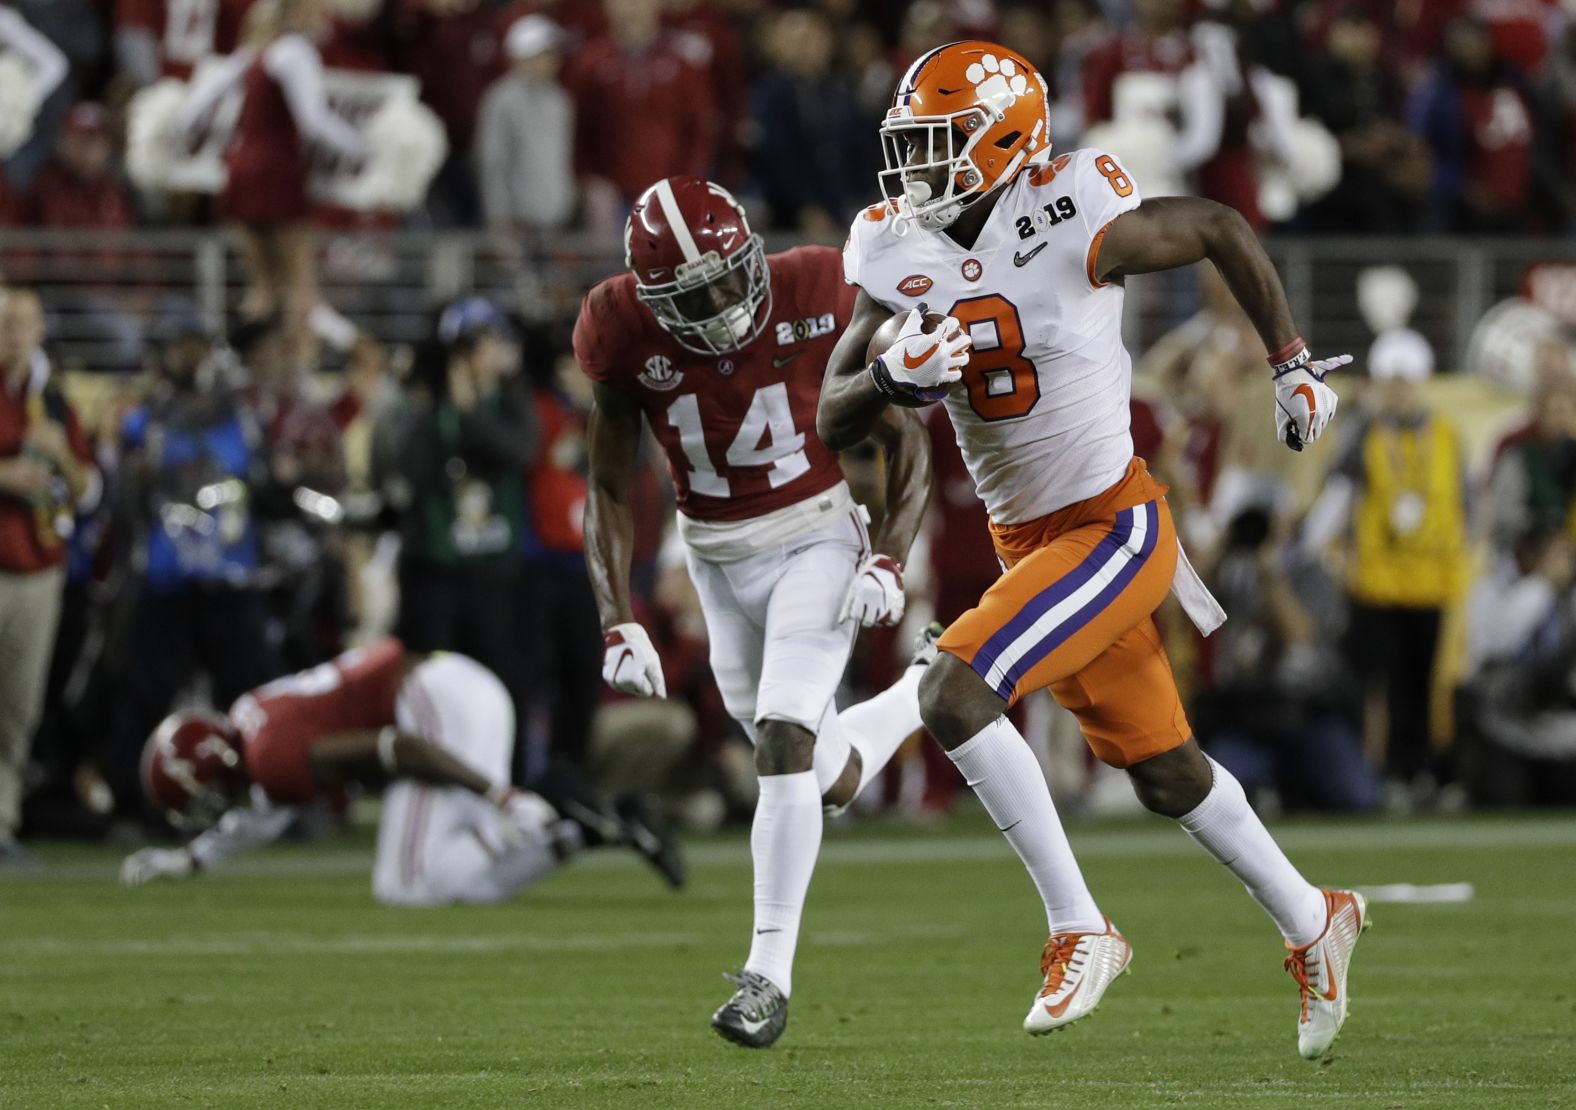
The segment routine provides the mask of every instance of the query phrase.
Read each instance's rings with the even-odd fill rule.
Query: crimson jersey
[[[635,398],[667,457],[680,511],[695,520],[727,523],[754,518],[807,499],[836,485],[843,477],[837,456],[821,442],[814,428],[825,365],[849,320],[857,290],[843,282],[839,252],[825,247],[799,247],[768,257],[772,301],[769,321],[760,335],[742,350],[721,356],[689,352],[662,329],[652,313],[637,299],[633,275],[624,273],[599,283],[588,294],[574,330],[574,351],[580,367],[592,380]]]
[[[387,727],[394,724],[396,696],[406,673],[406,650],[398,640],[388,636],[362,648],[351,650],[320,666],[276,680],[239,698],[229,714],[240,735],[248,776],[277,804],[298,804],[308,801],[317,794],[310,767],[310,750],[322,737],[346,732]]]

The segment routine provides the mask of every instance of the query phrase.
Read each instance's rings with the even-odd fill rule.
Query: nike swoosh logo
[[[1025,265],[1030,261],[1042,250],[1048,245],[1048,242],[1042,242],[1026,254],[1023,254],[1015,252],[1013,258],[1015,266],[1020,267]]]
[[[770,1018],[764,1018],[753,1021],[741,1015],[740,1022],[746,1033],[753,1035],[766,1025]]]
[[[938,92],[939,94],[948,96],[953,95],[962,90],[960,89],[954,89],[950,90],[938,87]]]
[[[802,350],[796,350],[784,356],[775,356],[772,361],[774,369],[779,369],[786,365],[803,353]]]
[[[1048,1002],[1042,1004],[1046,1012],[1053,1018],[1059,1018],[1063,1016],[1074,998],[1081,989],[1084,981],[1080,981],[1059,1003],[1054,1005]]]
[[[758,929],[755,931],[756,935],[761,935],[769,933],[779,933],[783,930],[780,928],[767,928],[765,929]]]
[[[902,359],[904,366],[909,369],[916,369],[923,365],[939,348],[939,342],[925,351],[916,358],[905,352]]]
[[[1310,385],[1305,383],[1296,387],[1293,392],[1293,396],[1300,396],[1304,398],[1308,407],[1310,423],[1313,418],[1316,410],[1315,397]]]

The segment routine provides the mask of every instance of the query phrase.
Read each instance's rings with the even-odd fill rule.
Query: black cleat
[[[685,861],[677,841],[655,807],[644,795],[624,795],[615,805],[623,826],[623,842],[639,854],[659,872],[670,886],[676,889],[682,888],[686,882],[687,872]]]
[[[938,621],[932,621],[916,638],[908,666],[928,666],[936,660],[938,643],[946,628]]]
[[[715,1012],[711,1019],[712,1026],[725,1039],[744,1047],[765,1048],[772,1046],[782,1035],[787,1025],[788,999],[769,979],[745,969],[738,976],[726,975],[737,987],[732,997]]]

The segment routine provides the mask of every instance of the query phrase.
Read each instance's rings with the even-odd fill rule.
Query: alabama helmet
[[[238,744],[238,734],[226,717],[204,712],[181,712],[165,717],[148,740],[141,759],[141,776],[145,795],[179,828],[196,828],[211,825],[244,794],[248,782]]]
[[[949,226],[966,208],[1012,180],[1023,168],[1048,161],[1052,145],[1049,133],[1049,93],[1044,77],[1020,54],[991,42],[968,40],[937,47],[917,59],[901,79],[881,128],[885,168],[879,176],[883,194],[894,203],[897,213],[932,231]],[[944,186],[936,187],[937,170],[944,170]]]
[[[764,244],[760,236],[751,231],[743,208],[724,187],[693,176],[673,176],[654,183],[635,201],[625,229],[626,264],[635,278],[637,297],[652,311],[661,327],[690,352],[718,355],[739,350],[755,339],[765,327],[771,311],[771,291]]]

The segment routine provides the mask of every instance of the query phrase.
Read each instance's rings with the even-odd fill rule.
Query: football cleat
[[[670,887],[677,889],[684,887],[687,873],[685,861],[675,838],[655,807],[645,796],[636,794],[623,797],[616,803],[617,812],[623,824],[623,840],[661,874]]]
[[[935,661],[938,650],[937,645],[946,628],[939,621],[932,621],[916,638],[908,666],[927,666]]]
[[[1310,944],[1289,949],[1284,966],[1297,982],[1300,990],[1300,1011],[1298,1023],[1298,1048],[1301,1056],[1310,1060],[1320,1059],[1333,1045],[1348,1013],[1347,977],[1352,952],[1361,934],[1371,924],[1364,895],[1350,891],[1324,890],[1328,922],[1322,935]]]
[[[1049,938],[1042,954],[1041,965],[1044,983],[1024,1021],[1024,1029],[1035,1036],[1056,1031],[1090,1014],[1097,1008],[1106,989],[1117,976],[1126,972],[1132,956],[1131,946],[1107,918],[1105,932],[1057,933]]]
[[[745,969],[738,976],[726,975],[736,986],[735,994],[712,1015],[711,1024],[722,1037],[738,1045],[754,1048],[766,1048],[774,1044],[786,1029],[789,1000],[768,978]]]

